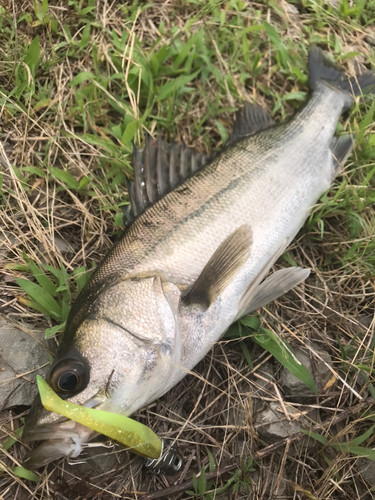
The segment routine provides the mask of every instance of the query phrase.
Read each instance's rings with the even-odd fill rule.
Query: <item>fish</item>
[[[179,382],[210,350],[232,323],[278,298],[305,280],[311,270],[295,267],[278,270],[266,278],[269,271],[293,240],[315,204],[341,171],[354,146],[353,135],[334,136],[341,113],[349,109],[356,96],[369,95],[375,84],[375,74],[369,71],[355,77],[347,77],[343,70],[334,65],[323,51],[314,46],[310,49],[308,61],[310,94],[304,106],[287,122],[277,125],[262,107],[248,103],[238,112],[233,132],[226,146],[211,158],[183,145],[146,136],[144,149],[134,148],[134,181],[127,181],[131,205],[128,226],[98,267],[72,306],[62,341],[46,381],[59,396],[75,404],[128,416],[159,398]],[[96,433],[91,429],[44,409],[38,395],[27,417],[23,437],[28,442],[36,442],[35,446],[22,460],[25,467],[33,470],[65,456],[77,457]]]

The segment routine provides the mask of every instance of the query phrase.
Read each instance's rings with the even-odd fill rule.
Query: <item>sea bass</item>
[[[331,184],[352,150],[353,140],[350,135],[337,138],[333,135],[341,114],[351,106],[354,97],[367,92],[375,85],[375,74],[368,72],[354,78],[348,78],[328,60],[325,54],[314,46],[309,52],[310,96],[305,106],[287,123],[277,126],[261,107],[249,104],[238,114],[231,139],[223,151],[209,159],[182,145],[146,138],[146,148],[134,152],[134,182],[128,184],[133,219],[124,233],[98,267],[72,307],[63,340],[46,380],[56,392],[73,403],[129,416],[135,411],[159,398],[182,379],[206,354],[234,321],[274,300],[307,278],[310,270],[298,268],[281,269],[263,281],[271,267],[292,241],[314,205]],[[27,418],[24,437],[28,441],[43,441],[25,457],[24,465],[29,468],[37,468],[63,456],[78,456],[84,445],[96,434],[91,429],[44,410],[38,396]]]

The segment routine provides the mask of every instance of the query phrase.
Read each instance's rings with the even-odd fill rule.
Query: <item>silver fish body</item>
[[[50,381],[65,370],[79,378],[80,369],[87,375],[79,391],[65,391],[71,402],[129,415],[161,396],[177,383],[200,361],[235,320],[281,295],[307,277],[309,271],[297,268],[280,271],[261,284],[272,265],[291,242],[321,195],[328,189],[351,150],[352,138],[336,139],[334,133],[340,116],[353,100],[346,90],[318,77],[309,101],[289,123],[260,130],[234,142],[207,165],[141,213],[106,257],[73,307],[60,351],[51,369]],[[25,435],[28,440],[44,440],[25,460],[25,467],[35,468],[66,455],[77,456],[94,433],[85,427],[44,410],[37,399],[28,418]]]

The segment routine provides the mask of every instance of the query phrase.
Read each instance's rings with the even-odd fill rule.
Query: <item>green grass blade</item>
[[[39,477],[34,473],[33,472],[28,470],[21,466],[17,466],[13,468],[12,469],[12,470],[16,476],[35,482],[39,482]]]
[[[255,342],[273,355],[280,363],[300,380],[316,394],[318,393],[312,377],[304,365],[299,362],[295,356],[293,351],[286,341],[280,339],[270,330],[261,327],[258,334],[252,336],[252,338]]]
[[[19,278],[15,280],[19,286],[36,302],[42,306],[53,318],[57,319],[61,319],[61,308],[58,304],[49,293],[40,286],[30,281],[23,279]]]
[[[70,189],[75,189],[75,190],[79,188],[79,183],[70,173],[55,167],[49,167],[49,170],[51,174],[59,180],[63,182]]]
[[[52,296],[56,293],[56,288],[57,288],[53,283],[39,268],[35,263],[35,262],[30,259],[28,259],[28,263],[33,274],[35,278],[38,282],[40,286],[44,289]]]

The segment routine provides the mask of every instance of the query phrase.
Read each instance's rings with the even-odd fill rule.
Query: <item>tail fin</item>
[[[336,86],[349,94],[353,96],[358,96],[370,93],[375,90],[375,75],[373,72],[369,71],[355,77],[348,78],[345,74],[344,70],[338,67],[330,61],[325,53],[317,47],[314,46],[310,48],[308,64],[309,68],[309,85],[311,90],[314,90],[318,81],[322,79],[332,82]]]

